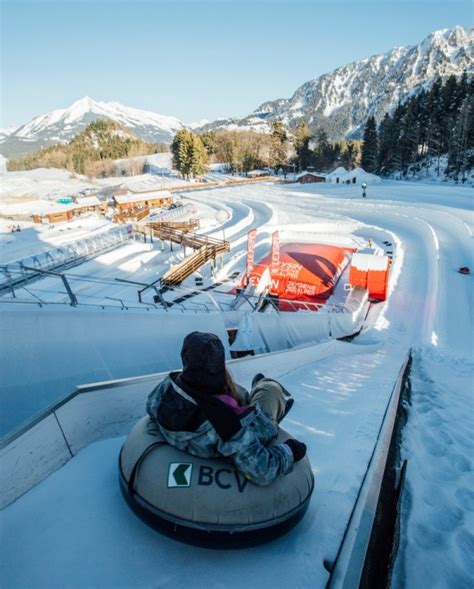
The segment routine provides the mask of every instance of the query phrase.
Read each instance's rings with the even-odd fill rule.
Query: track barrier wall
[[[81,450],[96,441],[128,434],[135,423],[144,415],[147,396],[168,373],[164,372],[132,378],[79,386],[60,401],[54,402],[15,431],[0,439],[0,509],[4,508],[67,462]],[[252,378],[257,372],[271,372],[276,379],[287,371],[287,362],[291,362],[293,368],[340,354],[344,354],[349,343],[333,341],[319,345],[262,356],[250,357],[227,362],[235,381],[249,385]],[[281,357],[281,361],[275,361],[276,357]]]
[[[63,396],[80,383],[129,377],[165,370],[171,370],[181,366],[180,352],[183,339],[190,332],[194,330],[215,332],[227,347],[227,333],[221,313],[165,312],[146,313],[141,310],[122,311],[118,308],[99,309],[80,306],[1,305],[0,310],[0,322],[2,326],[2,336],[0,340],[0,401],[2,408],[0,423],[0,437]]]
[[[318,343],[332,339],[350,336],[356,334],[362,327],[368,306],[367,290],[361,289],[354,289],[348,297],[345,307],[338,312],[332,310],[308,311],[269,313],[252,312],[243,316],[239,323],[236,339],[230,349],[235,352],[252,350],[257,353],[271,352],[312,343]]]

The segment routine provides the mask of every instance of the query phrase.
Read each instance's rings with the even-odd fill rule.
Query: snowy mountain
[[[289,127],[294,127],[304,118],[313,129],[317,127],[325,129],[332,138],[361,136],[361,130],[368,116],[373,114],[378,121],[401,101],[425,87],[429,87],[437,76],[461,75],[463,71],[474,72],[474,62],[473,29],[456,28],[434,31],[417,46],[395,48],[387,53],[370,57],[341,67],[304,84],[288,99],[280,99],[266,102],[245,118],[237,119],[221,119],[205,126],[202,130],[217,129],[234,129],[268,131],[270,121],[280,117]]]
[[[183,125],[177,118],[124,106],[116,102],[103,102],[95,101],[88,97],[84,97],[65,109],[59,109],[37,117],[5,137],[0,137],[0,153],[7,156],[13,156],[30,152],[54,143],[67,142],[80,132],[91,122],[98,119],[110,119],[130,128],[136,136],[155,143],[159,142],[170,143],[174,135]]]
[[[9,127],[7,128],[0,128],[0,141],[4,140],[7,137],[12,134],[15,130],[15,128],[13,127]]]

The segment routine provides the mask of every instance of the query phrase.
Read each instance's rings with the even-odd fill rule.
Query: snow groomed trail
[[[399,588],[410,587],[471,588],[473,583],[474,557],[474,480],[473,467],[474,445],[472,434],[474,423],[474,319],[473,276],[463,276],[456,271],[462,264],[474,269],[474,217],[472,188],[402,183],[392,183],[370,187],[368,200],[361,201],[359,187],[316,186],[292,189],[289,196],[287,187],[260,187],[255,199],[263,200],[277,210],[279,223],[303,221],[311,217],[333,218],[338,215],[361,222],[360,234],[381,241],[388,239],[395,249],[391,295],[373,329],[366,331],[359,341],[378,341],[413,349],[411,404],[408,409],[408,422],[403,435],[402,458],[408,460],[405,491],[402,497],[401,540],[393,577],[393,586]]]

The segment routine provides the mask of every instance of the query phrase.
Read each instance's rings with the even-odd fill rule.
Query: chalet
[[[100,201],[97,196],[88,196],[84,197],[75,199],[75,209],[78,213],[89,212],[94,212],[98,214],[105,214],[107,210],[108,206],[107,201]]]
[[[72,220],[74,216],[74,210],[73,206],[68,205],[60,208],[55,208],[45,213],[42,219],[38,222],[44,222],[44,220],[51,224],[57,223],[68,222]]]
[[[298,177],[296,181],[301,184],[318,183],[323,182],[327,181],[326,180],[325,176],[324,176],[309,172],[307,172],[302,174]]]
[[[168,208],[172,203],[172,196],[170,192],[165,190],[160,191],[137,193],[128,193],[124,195],[116,193],[113,198],[117,212],[123,213],[130,209],[135,210],[157,208]]]

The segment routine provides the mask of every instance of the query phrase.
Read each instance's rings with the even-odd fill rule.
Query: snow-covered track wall
[[[381,508],[387,509],[388,501],[386,496],[382,505],[382,488],[385,480],[389,475],[387,471],[395,466],[389,463],[389,455],[393,444],[397,442],[395,433],[403,386],[407,376],[409,361],[409,356],[407,356],[400,370],[389,399],[376,442],[346,530],[335,561],[332,565],[331,576],[326,589],[351,589],[362,586],[363,577],[372,575],[371,560],[377,561],[381,558],[386,558],[388,564],[394,555],[376,555],[370,554],[371,540],[375,532],[375,526],[385,518]],[[364,586],[368,587],[382,586],[372,578],[369,582],[366,578]],[[390,548],[394,547],[389,542]],[[374,551],[378,549],[375,545]]]
[[[236,341],[232,345],[231,349],[236,352],[252,350],[257,353],[267,353],[313,343],[318,343],[334,339],[352,336],[358,333],[362,328],[369,306],[367,290],[356,288],[350,294],[344,307],[333,306],[329,305],[323,306],[317,311],[300,310],[296,312],[273,312],[269,313],[251,312],[244,315],[239,323]]]
[[[0,307],[0,322],[3,326],[0,341],[0,400],[3,410],[3,416],[0,422],[0,437],[66,394],[77,385],[86,382],[128,377],[178,368],[181,362],[180,351],[183,339],[191,330],[212,331],[227,343],[227,334],[221,313],[198,313],[190,311],[148,312],[144,309],[123,309],[115,307],[97,307],[3,303]]]

